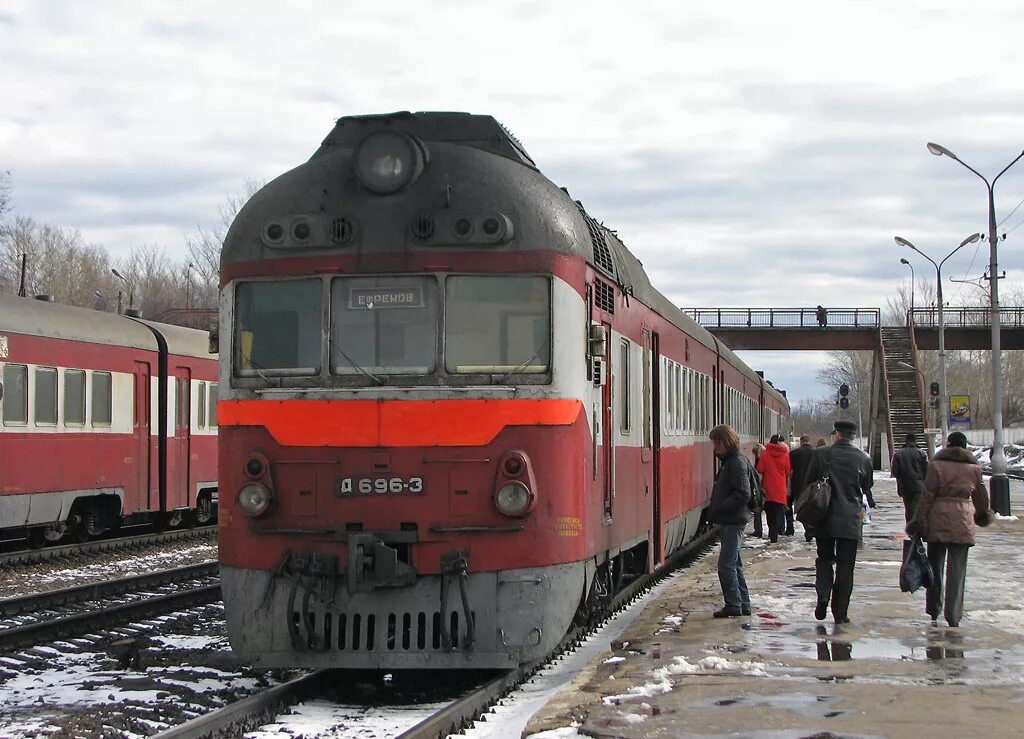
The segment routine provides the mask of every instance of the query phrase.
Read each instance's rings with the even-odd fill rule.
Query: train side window
[[[621,340],[620,345],[620,365],[618,374],[620,382],[617,391],[619,402],[620,431],[625,434],[630,431],[630,379],[629,344],[628,340]]]
[[[674,426],[673,415],[674,402],[673,397],[674,386],[672,380],[672,362],[666,359],[665,363],[664,384],[666,388],[666,413],[665,421],[666,433],[672,434]]]
[[[198,382],[198,393],[197,410],[198,414],[197,425],[198,428],[205,428],[207,411],[206,404],[206,391],[207,383],[203,382]]]
[[[27,424],[28,416],[28,369],[27,365],[5,364],[3,370],[3,381],[4,389],[2,403],[4,425],[22,425]]]
[[[108,372],[92,372],[92,395],[91,422],[93,426],[106,427],[111,426],[112,412],[112,375]]]
[[[64,371],[64,398],[63,405],[65,426],[83,426],[85,422],[86,397],[85,372],[81,370],[73,370],[69,369]]]
[[[218,424],[217,419],[218,383],[212,383],[209,385],[208,404],[208,412],[207,417],[209,428],[216,428]]]
[[[36,424],[53,425],[57,424],[57,370],[53,368],[36,367],[35,372],[34,413],[34,420]]]

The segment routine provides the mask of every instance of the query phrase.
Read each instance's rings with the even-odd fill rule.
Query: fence
[[[991,326],[991,310],[987,307],[943,307],[943,323],[946,328],[971,327],[986,327]],[[918,327],[938,327],[938,311],[937,307],[915,308],[907,313],[907,322]],[[1009,307],[1003,307],[999,308],[1000,320],[1000,327],[1015,328],[1024,327],[1024,307],[1013,306]]]

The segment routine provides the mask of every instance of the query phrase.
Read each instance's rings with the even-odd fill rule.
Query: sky
[[[655,286],[681,307],[881,307],[910,276],[900,257],[912,259],[918,279],[935,280],[925,260],[892,242],[898,233],[938,261],[970,233],[988,230],[985,184],[951,158],[930,156],[925,143],[938,141],[989,179],[1024,150],[1024,96],[1019,95],[1024,58],[1024,3],[1005,1],[919,0],[674,2],[395,0],[384,2],[174,2],[4,0],[0,16],[0,171],[10,170],[15,214],[80,231],[88,243],[103,245],[115,258],[138,246],[156,245],[185,262],[187,237],[199,226],[214,226],[227,198],[304,162],[340,116],[406,110],[454,110],[493,115],[521,140],[542,171],[622,237],[647,268]],[[1022,276],[1024,227],[1024,163],[1019,163],[995,187],[996,218],[1007,235],[999,250],[1004,292]],[[826,358],[820,353],[745,352],[741,355],[796,400],[830,394],[814,377]],[[979,277],[988,261],[988,245],[965,246],[943,269],[947,276]],[[954,305],[977,290],[947,283],[946,298]]]

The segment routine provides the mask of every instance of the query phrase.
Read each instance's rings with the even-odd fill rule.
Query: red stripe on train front
[[[219,401],[218,406],[219,426],[263,426],[281,446],[391,447],[438,446],[477,446],[490,443],[506,426],[568,426],[574,424],[583,411],[582,401],[574,399],[462,399],[427,401],[385,400],[271,400]]]

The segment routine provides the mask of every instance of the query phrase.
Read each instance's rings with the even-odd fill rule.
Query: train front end
[[[580,391],[585,375],[584,261],[574,252],[579,220],[570,200],[539,173],[521,147],[490,117],[459,114],[397,114],[341,119],[311,160],[268,184],[241,210],[225,241],[222,263],[219,466],[221,574],[231,645],[245,658],[265,667],[404,669],[505,668],[547,653],[569,628],[594,584],[587,552],[604,548],[601,506],[585,506],[592,437]]]

